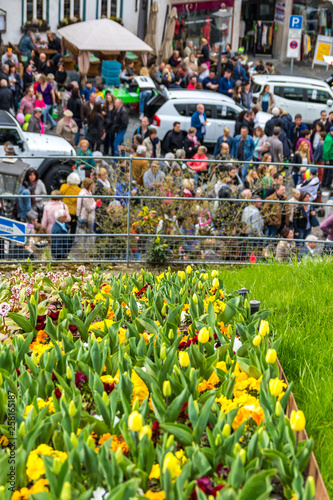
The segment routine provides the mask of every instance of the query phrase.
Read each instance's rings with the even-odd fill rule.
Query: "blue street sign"
[[[3,217],[0,217],[0,237],[1,237],[15,241],[24,244],[25,242],[26,225],[24,223],[14,220]]]
[[[290,18],[289,25],[289,29],[297,29],[301,30],[302,28],[303,17],[301,16],[297,16],[291,15]]]

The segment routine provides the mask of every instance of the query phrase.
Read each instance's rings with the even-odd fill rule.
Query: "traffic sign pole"
[[[295,58],[291,58],[290,73],[290,75],[293,75],[294,59]]]

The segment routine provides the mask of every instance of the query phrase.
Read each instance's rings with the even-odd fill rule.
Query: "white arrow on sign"
[[[13,224],[12,234],[16,236],[23,236],[21,235],[25,236],[25,232],[24,232],[15,224]]]

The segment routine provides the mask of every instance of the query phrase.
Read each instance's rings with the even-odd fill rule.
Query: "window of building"
[[[41,20],[45,18],[44,7],[44,0],[26,0],[26,21],[32,21],[32,19],[36,18]]]
[[[108,18],[113,17],[117,17],[117,0],[101,0],[101,8],[100,17],[104,17]]]
[[[66,18],[70,18],[70,6],[71,0],[64,0],[64,16],[62,17]]]
[[[82,19],[81,18],[81,0],[64,0],[63,7],[63,17],[66,18],[73,19],[74,17]]]
[[[81,9],[80,0],[74,0],[74,4],[73,8],[74,12],[74,17],[80,18],[81,16]]]

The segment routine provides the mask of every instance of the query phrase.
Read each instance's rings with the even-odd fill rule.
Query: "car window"
[[[175,104],[174,106],[177,111],[179,115],[184,116],[186,116],[186,104]]]
[[[327,92],[322,90],[312,89],[306,89],[307,95],[307,101],[313,103],[326,104],[327,100],[331,99],[331,95]]]
[[[278,96],[282,97],[284,96],[283,87],[274,87],[274,94]]]
[[[284,87],[283,90],[284,90],[283,95],[285,99],[300,101],[304,100],[303,99],[303,90],[302,88],[292,87]]]
[[[254,84],[252,89],[253,93],[259,93],[261,90],[261,85],[259,84]]]
[[[6,141],[10,141],[16,147],[21,139],[17,131],[14,129],[4,128],[0,128],[0,145],[3,146]]]
[[[216,114],[214,114],[215,112],[215,105],[205,104],[204,105],[205,111],[207,119],[210,118],[215,118]],[[197,104],[193,103],[195,104],[189,104],[187,105],[188,109],[188,115],[186,116],[192,116],[195,111],[196,111],[197,105]]]
[[[218,105],[217,108],[217,118],[221,118],[226,119],[235,120],[238,115],[239,114],[237,110],[226,105]]]

